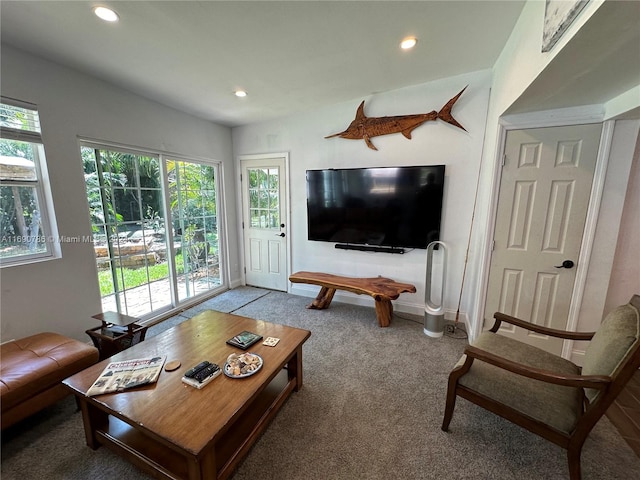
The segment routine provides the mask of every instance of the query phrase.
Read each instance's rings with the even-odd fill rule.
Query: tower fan
[[[447,259],[447,249],[445,243],[438,241],[434,241],[429,244],[426,251],[426,266],[425,299],[424,334],[433,338],[439,338],[443,336],[444,330],[444,304],[446,271]],[[440,285],[440,299],[439,304],[433,300],[434,294],[434,287],[439,284],[433,280],[433,265],[434,251],[438,246],[441,251],[442,263]]]

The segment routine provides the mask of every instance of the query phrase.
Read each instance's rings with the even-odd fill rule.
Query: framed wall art
[[[585,6],[589,0],[546,0],[542,45],[542,52],[547,52],[551,50]]]

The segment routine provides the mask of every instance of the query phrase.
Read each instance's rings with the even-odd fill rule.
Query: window
[[[19,264],[47,258],[60,256],[59,246],[54,233],[52,202],[48,188],[44,148],[42,142],[38,111],[34,105],[2,97],[0,108],[0,266]]]
[[[253,168],[248,170],[249,174],[249,211],[250,223],[252,228],[271,229],[280,229],[279,180],[279,170],[276,168]]]

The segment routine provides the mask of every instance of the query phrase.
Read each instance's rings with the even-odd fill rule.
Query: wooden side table
[[[102,325],[85,331],[87,333],[100,353],[100,360],[103,360],[132,346],[144,340],[146,333],[148,327],[135,323],[140,319],[123,314],[109,311],[91,316],[100,321]]]

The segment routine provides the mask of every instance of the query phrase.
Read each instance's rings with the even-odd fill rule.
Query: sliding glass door
[[[221,285],[217,211],[216,180],[216,170],[214,166],[175,160],[166,160],[171,215],[174,234],[175,267],[177,272],[178,301],[183,301],[196,295],[207,292],[216,287]]]
[[[81,148],[94,240],[94,248],[99,278],[103,311],[116,311],[136,317],[150,317],[171,309],[198,295],[204,295],[221,286],[217,212],[217,166],[132,152],[88,144],[84,144]]]

